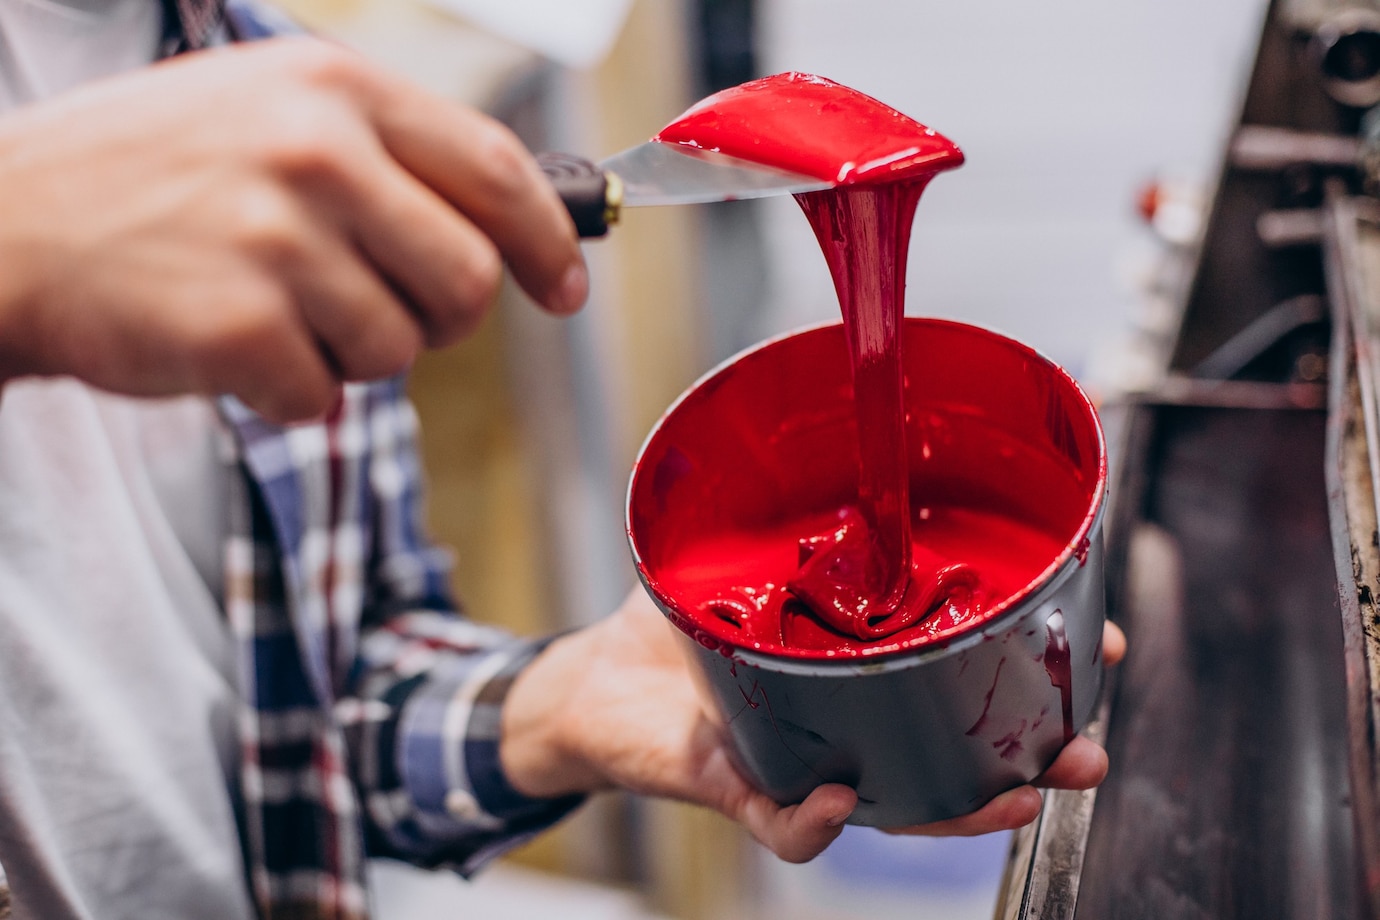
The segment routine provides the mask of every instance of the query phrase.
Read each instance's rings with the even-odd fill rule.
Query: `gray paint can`
[[[1102,524],[1107,479],[1104,437],[1091,402],[1067,373],[1028,347],[977,326],[909,317],[904,329],[908,417],[931,420],[950,434],[912,463],[912,491],[929,476],[955,483],[998,450],[1012,462],[980,490],[977,500],[1028,510],[1049,499],[1030,492],[1067,480],[1062,503],[1080,503],[1059,534],[1064,548],[1035,581],[974,624],[936,641],[854,657],[806,656],[753,647],[729,627],[689,611],[660,576],[672,549],[689,537],[677,523],[687,517],[713,522],[721,511],[703,507],[721,493],[722,476],[761,477],[761,490],[791,490],[789,466],[733,445],[734,432],[760,431],[796,404],[833,418],[852,399],[840,326],[815,327],[769,341],[729,360],[693,385],[666,413],[643,445],[628,493],[628,532],[639,576],[662,611],[679,630],[709,716],[721,725],[747,778],[782,804],[801,801],[818,784],[838,781],[857,789],[860,801],[849,823],[897,828],[968,814],[999,793],[1035,778],[1091,718],[1102,684],[1101,638],[1105,613]],[[788,393],[771,392],[780,360],[812,362],[811,382]],[[685,431],[711,429],[724,416],[723,443],[686,438]],[[782,451],[808,454],[808,444],[768,437]],[[692,516],[677,513],[684,503],[700,503]],[[747,512],[726,506],[723,521]]]

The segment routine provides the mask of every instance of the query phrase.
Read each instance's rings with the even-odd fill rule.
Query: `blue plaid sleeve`
[[[367,480],[375,511],[367,596],[354,675],[336,710],[350,741],[353,774],[363,799],[370,851],[429,866],[446,865],[466,874],[559,820],[584,801],[582,796],[533,800],[512,789],[499,764],[499,729],[503,703],[516,676],[544,647],[545,641],[524,641],[457,616],[448,588],[449,556],[426,541],[421,521],[421,472],[416,449],[416,419],[399,383],[376,388],[368,413],[371,448]]]
[[[228,605],[249,654],[255,716],[244,715],[248,859],[264,914],[278,914],[267,905],[294,901],[301,889],[354,891],[363,867],[350,865],[355,801],[338,787],[337,726],[344,732],[349,771],[361,801],[369,853],[472,873],[495,856],[535,835],[580,805],[582,796],[545,801],[525,798],[509,785],[498,760],[500,714],[513,678],[545,647],[460,618],[448,587],[450,558],[427,541],[421,525],[421,472],[416,450],[416,419],[400,381],[347,386],[341,414],[327,425],[284,430],[266,424],[233,399],[221,400],[227,419],[236,428],[261,499],[261,534],[247,510],[239,547],[242,603]],[[246,41],[302,33],[301,27],[261,0],[226,0],[224,40]],[[312,707],[320,700],[334,700],[334,726],[317,726]],[[267,793],[286,786],[298,791],[282,802]],[[290,582],[261,585],[266,572]],[[325,520],[302,511],[330,511]],[[334,494],[331,482],[343,483],[343,495]],[[278,552],[289,561],[280,573]],[[303,875],[307,866],[327,874]]]

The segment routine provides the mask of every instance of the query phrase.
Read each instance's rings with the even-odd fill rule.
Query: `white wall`
[[[1262,0],[1118,0],[990,0],[981,3],[925,0],[763,0],[763,68],[768,72],[792,69],[817,73],[862,90],[948,135],[966,151],[967,165],[934,181],[919,209],[910,262],[908,313],[951,316],[989,325],[1022,339],[1076,370],[1084,366],[1089,349],[1121,334],[1135,299],[1118,267],[1143,235],[1133,208],[1138,187],[1159,174],[1211,179],[1256,45]],[[804,220],[791,202],[778,200],[764,207],[772,293],[760,333],[837,316],[828,276]]]

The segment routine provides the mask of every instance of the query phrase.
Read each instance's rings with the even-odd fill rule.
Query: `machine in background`
[[[1324,0],[1275,0],[1266,16],[1254,66],[1202,237],[1167,280],[1181,311],[1177,333],[1164,342],[1165,377],[1154,389],[1105,407],[1116,467],[1108,530],[1109,610],[1131,637],[1131,652],[1109,684],[1095,736],[1109,748],[1112,773],[1096,792],[1048,792],[1042,819],[1014,837],[998,919],[1380,918],[1380,545],[1376,499],[1380,492],[1380,107],[1380,6]]]

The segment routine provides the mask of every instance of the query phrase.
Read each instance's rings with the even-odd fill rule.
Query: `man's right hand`
[[[0,381],[27,374],[65,374],[125,394],[233,393],[270,418],[284,422],[316,416],[330,408],[341,381],[389,376],[405,369],[422,348],[450,344],[473,328],[493,300],[505,261],[518,282],[538,303],[559,314],[579,309],[589,287],[573,224],[538,167],[510,131],[481,114],[440,99],[342,49],[314,39],[286,39],[192,54],[89,86],[0,119]]]

